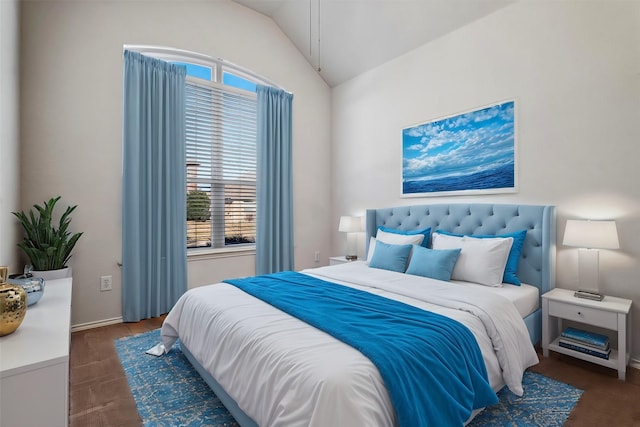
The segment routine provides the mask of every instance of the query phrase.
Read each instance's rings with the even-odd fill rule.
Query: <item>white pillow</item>
[[[372,258],[375,248],[376,243],[376,239],[374,237],[370,237],[369,247],[368,250],[366,262],[368,264]]]
[[[432,237],[432,249],[450,249],[461,248],[460,254],[452,272],[451,279],[477,283],[496,287],[501,286],[505,267],[513,241],[513,237],[503,238],[475,238],[467,236],[460,237],[434,233]]]
[[[424,234],[415,234],[409,235],[403,234],[391,233],[380,230],[378,230],[375,238],[373,237],[370,238],[369,248],[367,254],[367,264],[371,259],[375,246],[376,239],[388,244],[402,245],[411,244],[415,244],[420,245],[424,238]]]
[[[409,244],[414,244],[421,245],[424,238],[424,234],[402,234],[396,233],[386,232],[382,230],[378,230],[376,235],[376,239],[388,244],[404,245]]]

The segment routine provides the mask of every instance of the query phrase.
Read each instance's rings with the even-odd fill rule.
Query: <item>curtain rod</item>
[[[244,67],[221,58],[216,58],[203,54],[186,50],[160,46],[142,45],[123,45],[123,52],[126,50],[134,51],[143,54],[148,54],[159,59],[165,59],[177,55],[181,55],[201,62],[208,63],[212,62],[216,64],[225,66],[239,71],[245,74],[262,81],[272,86],[282,90],[292,95],[292,93],[268,78],[262,76]]]

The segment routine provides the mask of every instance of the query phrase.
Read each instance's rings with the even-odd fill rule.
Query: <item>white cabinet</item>
[[[72,278],[46,281],[44,294],[38,303],[28,308],[24,321],[14,333],[0,338],[0,427],[68,427],[69,393],[69,363]]]
[[[627,299],[605,296],[602,301],[596,301],[574,297],[574,291],[556,288],[542,296],[542,304],[543,322],[542,339],[543,355],[547,357],[550,350],[568,355],[611,368],[617,369],[619,379],[625,380],[626,367],[630,357],[631,340],[630,311],[632,301]],[[617,332],[618,347],[612,349],[609,359],[604,359],[563,347],[558,344],[559,337],[563,327],[563,319],[600,327]]]

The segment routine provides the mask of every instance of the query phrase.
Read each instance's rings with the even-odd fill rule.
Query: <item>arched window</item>
[[[187,217],[187,245],[188,249],[205,248],[254,248],[256,232],[256,84],[275,86],[276,85],[250,71],[220,59],[214,59],[205,55],[175,49],[143,46],[125,46],[129,50],[133,50],[152,57],[185,66],[187,71],[186,103]]]

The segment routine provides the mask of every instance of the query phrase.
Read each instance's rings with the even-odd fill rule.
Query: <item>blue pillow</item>
[[[379,226],[377,230],[381,230],[385,232],[404,235],[410,235],[423,234],[424,236],[423,240],[421,244],[425,249],[428,245],[429,240],[431,231],[430,227],[424,229],[418,230],[401,230],[389,228],[390,227]]]
[[[520,230],[520,231],[498,235],[468,235],[466,236],[477,238],[506,238],[510,237],[514,239],[508,256],[503,276],[503,282],[519,286],[522,284],[516,274],[527,231],[525,230]],[[462,234],[456,234],[441,230],[437,230],[436,232],[442,234],[453,236],[462,237]]]
[[[399,272],[404,272],[406,268],[408,258],[412,248],[412,245],[396,245],[388,244],[377,240],[372,258],[369,263],[369,267],[382,269]]]
[[[409,265],[406,271],[407,274],[422,276],[445,281],[450,281],[452,272],[460,253],[462,249],[449,249],[437,250],[421,247],[417,245],[413,245],[413,251]]]

